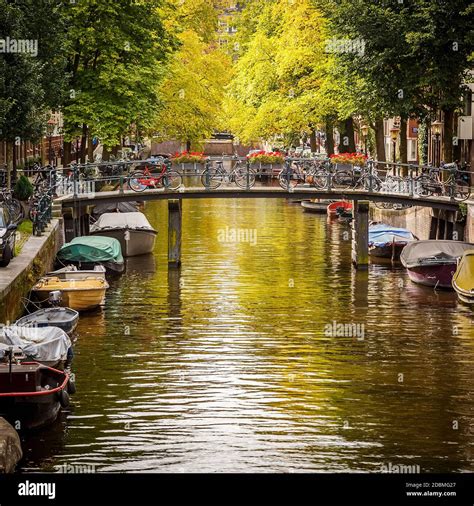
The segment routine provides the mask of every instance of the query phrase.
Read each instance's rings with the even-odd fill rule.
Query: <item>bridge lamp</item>
[[[361,132],[364,142],[364,153],[366,157],[368,154],[367,145],[367,141],[369,130],[369,126],[367,125],[363,125],[361,128]]]
[[[400,129],[398,126],[394,125],[390,130],[390,135],[392,140],[393,150],[393,163],[396,163],[396,145]]]
[[[441,143],[440,141],[443,124],[443,122],[436,120],[431,125],[434,138],[434,165],[437,166],[440,164],[441,147]]]

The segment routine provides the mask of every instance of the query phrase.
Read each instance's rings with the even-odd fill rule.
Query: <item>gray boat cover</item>
[[[454,262],[457,258],[461,257],[466,250],[474,249],[474,244],[459,241],[447,240],[423,240],[409,243],[402,251],[400,259],[405,268],[409,268],[422,265],[427,265],[435,263],[445,263]]]
[[[136,212],[141,204],[142,203],[138,201],[132,202],[122,202],[96,205],[93,210],[93,214],[96,216],[99,216],[105,213],[115,213]]]
[[[139,212],[129,212],[125,213],[104,213],[99,218],[91,227],[90,232],[99,232],[103,230],[118,229],[141,230],[149,230],[154,231],[154,230],[143,213]]]
[[[68,350],[71,346],[71,341],[68,335],[61,329],[57,327],[47,327],[21,326],[11,325],[0,328],[0,359],[4,357],[5,353],[10,347],[19,348],[28,356],[40,362],[58,361],[66,359]]]

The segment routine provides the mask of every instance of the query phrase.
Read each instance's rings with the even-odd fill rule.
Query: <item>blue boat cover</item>
[[[416,238],[409,230],[395,227],[386,224],[380,223],[369,226],[369,246],[376,246],[378,247],[390,244],[393,242],[408,242],[416,240]]]

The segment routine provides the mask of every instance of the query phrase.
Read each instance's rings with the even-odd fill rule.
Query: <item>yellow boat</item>
[[[49,301],[51,292],[59,291],[61,295],[60,305],[64,307],[68,307],[77,311],[85,311],[93,309],[102,305],[105,303],[105,294],[109,286],[105,279],[92,277],[83,279],[75,279],[70,280],[57,277],[44,277],[39,280],[32,289],[33,296],[40,304],[44,304]]]
[[[474,304],[474,250],[471,249],[464,252],[463,256],[459,262],[452,281],[452,285],[458,296],[461,301],[468,304]]]

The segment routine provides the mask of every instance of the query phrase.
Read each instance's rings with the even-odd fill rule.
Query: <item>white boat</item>
[[[123,256],[127,257],[141,255],[153,252],[157,232],[150,224],[144,214],[139,212],[131,212],[129,213],[105,213],[91,226],[90,235],[95,235],[104,236],[116,239],[120,242]]]

